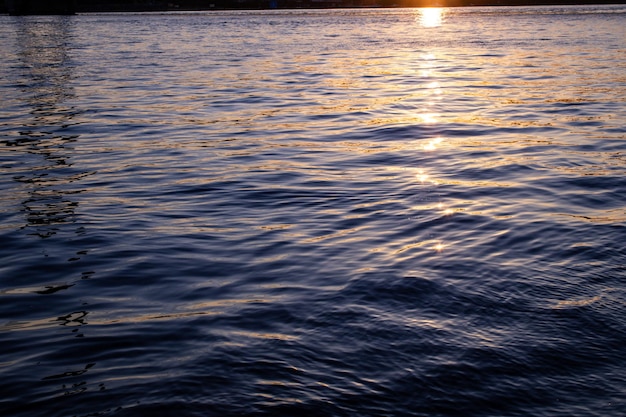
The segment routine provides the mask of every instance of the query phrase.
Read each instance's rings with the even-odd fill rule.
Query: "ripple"
[[[0,88],[5,104],[0,120],[0,236],[0,299],[0,342],[6,356],[0,364],[0,413],[16,416],[107,415],[373,416],[377,415],[480,416],[620,416],[625,407],[623,371],[626,324],[624,320],[624,178],[623,80],[619,73],[623,6],[548,7],[448,9],[422,22],[420,9],[224,11],[189,13],[4,17]]]

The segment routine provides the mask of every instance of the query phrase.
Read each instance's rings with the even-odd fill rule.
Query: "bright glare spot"
[[[433,139],[428,142],[424,145],[424,150],[429,151],[431,151],[437,149],[438,145],[443,141],[443,139],[439,137],[434,139]]]
[[[416,177],[421,183],[428,181],[429,177],[429,175],[425,173],[423,169],[419,169],[417,174]]]
[[[436,180],[432,179],[433,178],[422,169],[419,169],[417,174],[415,176],[420,182],[420,183],[424,184],[426,183],[434,185],[438,185],[440,183]]]
[[[443,8],[423,8],[419,10],[419,22],[422,27],[429,28],[438,27],[442,25],[443,19]]]
[[[441,202],[437,204],[437,209],[443,212],[444,215],[451,215],[453,212],[454,211],[450,208],[446,208],[443,203],[442,204]]]
[[[445,247],[445,245],[441,242],[437,242],[434,247],[434,248],[437,252],[441,252]]]
[[[423,113],[425,114],[421,114],[420,116],[423,122],[427,124],[432,124],[437,123],[437,114],[433,113]]]
[[[440,82],[434,81],[427,84],[426,83],[426,88],[428,88],[429,89],[431,94],[437,95],[441,95],[442,94],[442,90],[439,83]]]

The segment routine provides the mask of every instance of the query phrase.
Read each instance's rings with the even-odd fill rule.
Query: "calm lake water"
[[[0,416],[318,416],[322,417],[407,416],[625,416],[626,401],[626,6],[277,11],[152,14],[91,14],[68,17],[0,17],[0,377]]]

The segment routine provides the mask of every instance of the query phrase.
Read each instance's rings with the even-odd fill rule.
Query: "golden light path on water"
[[[437,58],[434,52],[422,53],[420,59],[421,65],[420,76],[427,80],[424,86],[427,93],[428,98],[425,103],[426,104],[418,116],[422,123],[433,126],[437,125],[439,121],[439,114],[436,107],[443,101],[444,91],[439,81],[435,79],[437,75],[435,71],[437,64]],[[435,29],[443,25],[445,14],[445,8],[434,7],[417,9],[416,23],[423,28],[430,28]],[[433,152],[441,148],[444,143],[444,138],[437,136],[426,141],[420,148],[426,152]],[[423,169],[419,168],[415,176],[421,185],[427,185],[436,186],[440,183]],[[444,216],[449,216],[453,214],[453,209],[446,206],[447,205],[440,201],[434,206],[428,208],[438,211]],[[438,253],[442,252],[450,244],[442,242],[440,239],[431,239],[429,246]]]

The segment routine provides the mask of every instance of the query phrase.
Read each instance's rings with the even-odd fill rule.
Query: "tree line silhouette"
[[[151,11],[235,9],[304,8],[375,7],[427,7],[448,6],[452,7],[461,6],[498,6],[596,4],[600,2],[587,0],[5,0],[0,5],[0,13],[8,13],[14,15],[41,14],[73,14],[79,12]],[[601,3],[610,4],[626,4],[625,0],[602,0]]]

